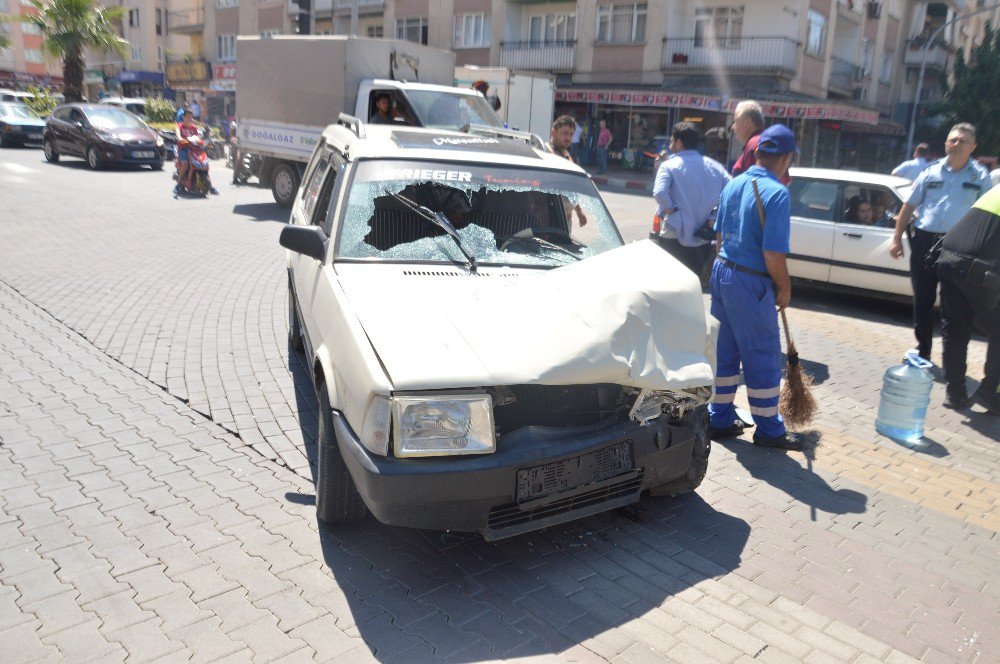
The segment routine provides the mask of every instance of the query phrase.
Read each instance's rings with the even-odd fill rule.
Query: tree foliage
[[[115,24],[120,21],[124,10],[122,6],[97,7],[93,0],[28,0],[28,4],[36,9],[35,13],[20,15],[17,20],[34,25],[43,33],[43,50],[63,60],[64,96],[68,102],[81,101],[83,97],[83,84],[85,69],[84,50],[88,48],[104,53],[112,52],[125,57],[128,52],[128,42],[119,36]]]
[[[34,86],[29,86],[27,91],[33,95],[25,99],[26,105],[37,114],[43,117],[47,117],[58,105],[58,101],[47,88],[42,88]]]
[[[967,62],[961,51],[957,56],[952,85],[946,85],[944,99],[936,110],[946,118],[941,130],[946,131],[953,125],[960,122],[969,122],[977,127],[977,154],[992,155],[1000,154],[1000,70],[1000,34],[987,22],[982,43],[973,49]]]
[[[153,122],[170,123],[172,127],[175,123],[176,111],[169,100],[158,98],[146,98],[144,108],[146,117],[149,122]]]

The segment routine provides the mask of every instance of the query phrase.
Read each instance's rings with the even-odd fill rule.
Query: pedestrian
[[[599,130],[596,144],[599,167],[599,174],[603,174],[607,172],[608,154],[608,148],[613,140],[613,134],[607,126],[605,120],[599,121]]]
[[[891,175],[898,176],[913,181],[926,169],[929,164],[927,158],[929,151],[929,145],[926,143],[920,143],[914,149],[912,155],[912,159],[902,162],[892,170]]]
[[[573,133],[570,148],[570,153],[573,159],[574,163],[580,164],[580,147],[583,130],[582,124],[574,118],[576,125],[576,127]]]
[[[669,149],[673,154],[657,170],[653,195],[659,207],[658,215],[665,220],[661,230],[661,245],[700,278],[712,254],[711,239],[705,239],[705,232],[712,229],[705,223],[714,221],[711,214],[719,202],[720,194],[730,178],[722,164],[696,151],[702,136],[693,122],[679,122],[672,128]]]
[[[711,313],[720,323],[717,347],[717,373],[714,396],[709,406],[712,439],[721,439],[740,435],[746,426],[736,415],[734,404],[735,393],[740,382],[741,364],[756,432],[752,439],[756,445],[794,450],[801,449],[803,441],[799,434],[788,432],[778,410],[782,364],[777,312],[789,305],[792,288],[785,259],[789,249],[790,219],[790,197],[787,189],[779,180],[798,151],[793,132],[786,126],[777,123],[760,134],[753,167],[728,183],[722,193],[715,228],[720,251],[711,276]],[[764,212],[763,221],[757,211],[757,192]]]
[[[179,106],[175,114],[176,122],[179,123],[183,122],[185,112],[192,110],[189,105],[185,104],[180,106]]]
[[[764,129],[764,119],[762,107],[758,102],[751,100],[744,100],[737,105],[734,112],[734,119],[732,127],[734,136],[738,143],[743,143],[743,149],[740,156],[733,165],[731,173],[734,177],[743,173],[756,163],[755,153],[760,135]]]
[[[201,107],[197,99],[196,99],[191,102],[190,107],[193,114],[194,119],[200,122],[201,118]]]
[[[941,309],[944,377],[946,381],[946,407],[962,409],[972,401],[984,406],[991,415],[1000,415],[1000,300],[1000,188],[994,187],[978,200],[944,237],[936,269],[941,283]],[[967,395],[965,380],[968,345],[976,317],[981,321],[988,336],[987,352],[983,380],[970,399]]]
[[[908,235],[910,247],[910,275],[913,292],[913,321],[918,353],[926,360],[930,359],[932,347],[934,320],[934,304],[937,297],[938,280],[936,268],[928,265],[927,258],[933,247],[969,210],[974,202],[992,187],[987,170],[969,157],[976,148],[976,131],[973,125],[961,122],[952,128],[945,143],[945,157],[932,163],[917,177],[907,201],[903,204],[896,219],[895,229],[889,250],[892,257],[898,259],[904,256],[902,238],[916,210],[921,211]]]
[[[547,146],[548,151],[575,163],[570,151],[573,134],[577,126],[575,119],[567,114],[557,117],[550,130],[550,140]],[[573,206],[565,202],[567,225],[572,225],[572,212],[575,211],[581,228],[587,224],[587,219],[580,205]]]

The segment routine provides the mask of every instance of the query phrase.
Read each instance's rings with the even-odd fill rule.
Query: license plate
[[[132,153],[132,157],[141,159],[150,158],[155,158],[155,152],[151,151],[136,151]]]
[[[576,457],[531,468],[519,470],[517,476],[516,501],[521,502],[563,492],[583,485],[605,480],[627,472],[634,468],[634,459],[631,441],[623,441],[611,446]]]

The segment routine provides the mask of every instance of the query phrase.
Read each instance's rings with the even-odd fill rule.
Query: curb
[[[595,184],[601,186],[609,186],[633,190],[652,192],[652,184],[641,180],[629,180],[609,178],[602,176],[592,176],[592,179]]]

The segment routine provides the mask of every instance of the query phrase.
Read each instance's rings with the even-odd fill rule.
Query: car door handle
[[[860,239],[864,236],[863,235],[859,233],[852,233],[844,232],[842,235],[845,237],[855,239]]]

